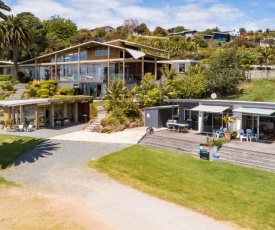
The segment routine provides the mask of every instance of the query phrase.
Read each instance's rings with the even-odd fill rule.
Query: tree
[[[106,107],[108,112],[115,110],[117,108],[122,108],[124,99],[130,96],[130,94],[126,86],[124,81],[119,78],[115,78],[111,81],[110,82],[109,87],[106,89],[107,93],[104,97],[104,99],[108,100]]]
[[[14,80],[18,80],[18,61],[19,57],[18,50],[21,48],[26,48],[31,44],[33,40],[33,36],[27,24],[27,21],[21,18],[16,16],[11,15],[9,16],[8,16],[6,21],[2,21],[1,24],[4,29],[3,33],[4,37],[4,42],[9,48],[12,52],[13,53],[14,73]]]
[[[90,30],[86,29],[82,29],[78,30],[76,35],[75,35],[70,38],[70,42],[72,45],[76,45],[84,43],[89,41],[96,40],[97,40],[97,34],[93,34]]]
[[[266,76],[268,77],[267,64],[269,64],[270,60],[274,57],[274,52],[271,48],[267,47],[263,47],[265,48],[260,47],[258,50],[259,55],[259,59],[262,65],[263,62],[265,65]]]
[[[163,65],[160,69],[160,71],[163,78],[164,76],[166,80],[171,80],[177,75],[175,70],[174,66],[171,66],[169,69],[168,65],[164,64]]]
[[[143,35],[150,34],[150,32],[146,24],[144,23],[143,23],[139,25],[134,29],[136,30],[133,30],[139,34]]]
[[[128,18],[130,19],[125,19],[123,25],[124,23],[124,27],[129,31],[132,33],[133,33],[135,29],[139,24],[137,19],[136,19]]]
[[[52,16],[50,20],[44,21],[44,24],[47,29],[47,35],[46,37],[49,44],[49,51],[55,51],[60,49],[65,48],[70,46],[70,40],[73,36],[77,34],[77,27],[75,23],[74,23],[69,19],[62,18],[57,15],[53,16]]]
[[[4,3],[4,2],[0,0],[0,19],[1,18],[5,20],[7,20],[7,17],[1,10],[10,11],[11,11],[11,8]]]
[[[166,36],[168,34],[166,30],[159,26],[157,26],[154,31],[153,34],[154,35],[162,37]]]
[[[27,24],[31,34],[33,35],[33,41],[30,45],[28,49],[20,49],[19,54],[19,61],[22,61],[30,59],[35,57],[44,53],[46,48],[48,47],[47,42],[45,38],[47,33],[46,29],[39,18],[35,17],[33,13],[27,12],[23,12],[16,15],[22,20],[26,21]]]
[[[178,27],[169,28],[167,31],[170,33],[174,33],[181,32],[185,30],[186,30],[184,26],[176,26]]]
[[[209,68],[206,70],[206,74],[207,86],[210,92],[215,92],[221,95],[228,95],[237,92],[237,87],[240,81],[241,77],[241,70],[239,66],[239,56],[237,50],[233,48],[227,48],[229,49],[220,50],[216,55],[212,57]]]

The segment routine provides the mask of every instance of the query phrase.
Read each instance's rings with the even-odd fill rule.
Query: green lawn
[[[157,197],[183,206],[223,221],[229,221],[243,227],[254,229],[275,229],[275,175],[274,173],[213,161],[214,162],[204,161],[187,155],[183,155],[157,149],[135,145],[115,153],[99,158],[98,160],[89,162],[88,165],[96,169],[100,172],[105,173],[124,184],[128,185]]]
[[[254,81],[252,83],[248,84],[243,84],[241,87],[242,91],[243,89],[243,94],[236,98],[236,100],[247,101],[252,101],[256,98],[261,98],[265,100],[263,101],[270,102],[275,102],[275,79],[262,79]]]
[[[0,85],[2,85],[6,83],[6,81],[0,81]]]
[[[9,167],[15,159],[36,145],[40,142],[41,142],[41,139],[28,137],[24,137],[11,135],[1,135],[0,133],[0,170]],[[10,182],[6,181],[3,177],[0,177],[0,187],[7,186],[12,184],[14,183]]]
[[[94,104],[98,106],[104,106],[107,102],[107,100],[102,100],[100,101],[93,101]]]

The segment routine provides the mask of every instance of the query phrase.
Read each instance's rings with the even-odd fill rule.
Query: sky
[[[68,19],[76,23],[78,29],[91,29],[103,26],[111,26],[115,28],[122,25],[125,19],[137,19],[139,23],[145,23],[150,30],[154,30],[156,26],[160,26],[165,29],[171,28],[177,26],[183,26],[188,29],[201,31],[207,29],[218,27],[223,31],[236,30],[240,28],[244,28],[248,31],[262,29],[275,29],[275,0],[3,0],[6,4],[12,8],[11,14],[15,14],[23,12],[30,12],[40,19],[50,19],[51,16],[56,15]]]

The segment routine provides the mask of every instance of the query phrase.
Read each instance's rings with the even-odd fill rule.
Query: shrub
[[[93,118],[97,117],[98,111],[97,106],[93,103],[89,104],[91,105],[91,119],[95,119]]]
[[[10,75],[0,75],[0,81],[8,81],[12,80],[12,76]]]
[[[103,127],[105,128],[102,128],[101,133],[109,133],[113,131],[109,128],[107,127]]]
[[[42,94],[44,99],[46,95],[48,98],[50,94],[50,93],[49,89],[40,89],[36,91],[38,97],[42,97]]]
[[[5,124],[5,121],[4,120],[0,120],[0,124]]]
[[[12,119],[7,119],[5,122],[6,125],[11,125],[12,123]]]
[[[45,82],[40,85],[40,89],[49,89],[50,88],[50,84],[47,82]]]
[[[14,88],[12,83],[10,82],[6,82],[5,84],[1,85],[1,88],[6,91],[13,91]]]
[[[77,88],[73,88],[72,91],[72,95],[79,95],[83,94],[82,91],[78,86]]]
[[[18,78],[19,82],[24,83],[28,83],[32,80],[31,79],[29,76],[25,76],[25,73],[21,72],[18,72]]]
[[[253,100],[253,101],[264,102],[266,101],[261,97],[255,97]]]
[[[57,91],[59,91],[60,95],[73,95],[73,89],[66,87],[62,88],[61,88]]]

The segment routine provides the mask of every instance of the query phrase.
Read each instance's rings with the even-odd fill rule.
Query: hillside
[[[262,79],[254,81],[248,83],[244,83],[240,85],[239,90],[240,88],[241,94],[235,98],[237,99],[235,100],[246,101],[251,101],[256,100],[254,101],[259,101],[262,99],[266,102],[275,102],[275,79]]]

